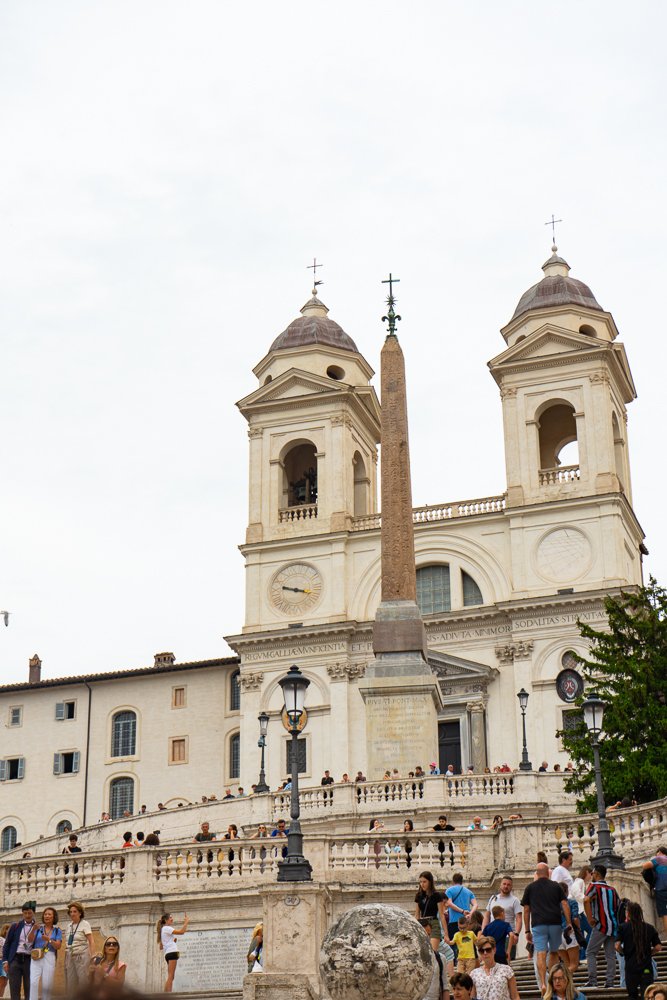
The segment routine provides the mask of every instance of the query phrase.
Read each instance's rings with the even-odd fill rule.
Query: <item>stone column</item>
[[[471,744],[472,766],[476,774],[482,774],[487,764],[487,755],[485,721],[485,704],[481,701],[469,702],[466,707],[470,715],[471,729]]]

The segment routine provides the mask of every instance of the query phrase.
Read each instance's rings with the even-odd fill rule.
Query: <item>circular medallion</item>
[[[573,703],[583,693],[584,685],[583,679],[579,673],[571,668],[568,668],[561,671],[558,675],[556,681],[557,694],[561,700],[567,703]]]
[[[589,567],[591,559],[591,546],[587,537],[578,529],[561,527],[548,532],[539,543],[536,554],[537,571],[544,577],[558,583],[572,582],[582,576]]]
[[[293,616],[295,612],[309,611],[317,605],[321,596],[323,583],[321,575],[314,566],[306,563],[292,563],[280,569],[273,577],[269,586],[269,596],[271,603],[276,610],[287,616]]]
[[[289,716],[286,709],[283,707],[281,714],[281,720],[284,727],[288,732],[291,732],[291,724]],[[300,732],[305,728],[308,719],[307,710],[303,708],[297,727],[297,731]]]

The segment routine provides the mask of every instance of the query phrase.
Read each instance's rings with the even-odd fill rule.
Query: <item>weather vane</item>
[[[321,280],[316,280],[316,270],[325,265],[318,264],[315,256],[313,259],[313,264],[307,266],[307,269],[313,269],[314,274],[313,277],[313,295],[316,295],[316,288],[324,282]]]
[[[382,322],[388,322],[388,336],[396,336],[396,322],[401,321],[401,316],[395,313],[394,306],[396,300],[393,294],[393,283],[400,283],[400,279],[393,278],[391,272],[388,278],[382,281],[383,284],[389,284],[389,294],[386,299],[388,308],[387,315],[382,317]]]
[[[552,249],[555,253],[557,249],[555,238],[555,225],[564,221],[561,219],[556,220],[552,212],[552,218],[544,224],[552,227]]]

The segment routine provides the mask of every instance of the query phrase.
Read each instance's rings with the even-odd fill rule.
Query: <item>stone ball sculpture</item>
[[[332,1000],[422,1000],[430,986],[434,961],[430,942],[418,922],[400,907],[384,904],[363,904],[350,909],[333,924],[323,941],[320,958],[320,970],[324,984]]]

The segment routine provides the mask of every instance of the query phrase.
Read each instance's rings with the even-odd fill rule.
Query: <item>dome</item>
[[[522,296],[513,314],[511,322],[521,315],[531,310],[557,307],[565,305],[573,305],[603,311],[589,287],[580,280],[569,277],[569,266],[565,260],[557,255],[554,245],[552,255],[542,267],[545,277],[526,291]]]
[[[328,318],[328,309],[317,297],[314,290],[313,296],[301,309],[301,317],[293,320],[285,330],[271,344],[270,351],[300,347],[314,344],[318,344],[358,353],[357,347],[354,342],[336,322]]]

